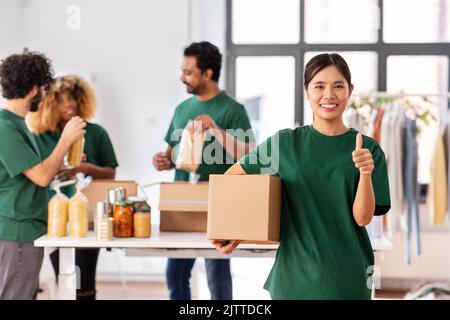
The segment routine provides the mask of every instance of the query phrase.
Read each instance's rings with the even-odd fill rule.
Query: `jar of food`
[[[151,236],[151,208],[147,202],[147,198],[143,197],[130,197],[128,200],[132,202],[135,210],[134,221],[134,236],[141,238],[146,238]]]
[[[113,226],[114,231],[113,233],[115,237],[134,237],[134,215],[135,211],[132,203],[128,201],[120,201],[115,203],[114,210],[114,228]]]

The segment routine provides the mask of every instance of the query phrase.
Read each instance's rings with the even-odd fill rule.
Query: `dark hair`
[[[320,54],[315,56],[307,63],[305,67],[304,78],[304,84],[305,90],[308,86],[308,85],[317,73],[329,66],[334,65],[342,74],[348,83],[349,87],[352,85],[351,80],[351,75],[350,70],[346,62],[343,57],[338,54],[334,53],[330,54],[326,53],[324,54]]]
[[[220,76],[221,64],[222,60],[222,56],[218,48],[214,45],[206,41],[201,42],[195,42],[189,45],[184,51],[184,56],[195,56],[197,63],[197,67],[203,72],[210,68],[213,72],[212,79],[218,81]]]
[[[53,80],[53,70],[51,64],[51,62],[44,54],[36,52],[31,52],[25,49],[22,54],[14,54],[1,61],[0,68],[0,84],[2,88],[2,94],[5,99],[18,99],[23,98],[32,90],[34,86],[42,86],[49,87]]]

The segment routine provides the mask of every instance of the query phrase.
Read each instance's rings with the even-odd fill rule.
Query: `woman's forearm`
[[[89,163],[85,162],[79,167],[76,170],[85,174],[86,175],[91,176],[95,179],[114,179],[115,177],[115,169],[111,167],[103,167],[99,166]]]
[[[358,225],[362,227],[370,223],[372,219],[374,213],[375,207],[375,198],[372,184],[371,175],[366,175],[362,174],[359,181],[356,195],[353,206],[353,215],[355,220]]]

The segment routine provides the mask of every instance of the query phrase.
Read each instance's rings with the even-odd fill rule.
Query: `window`
[[[450,89],[449,78],[450,36],[450,0],[286,0],[282,1],[268,0],[236,0],[227,2],[227,61],[226,89],[244,103],[261,138],[272,134],[281,127],[311,123],[311,112],[303,91],[303,73],[306,62],[314,55],[321,52],[337,52],[343,55],[350,65],[356,94],[371,91],[426,93],[447,93]],[[434,137],[437,129],[437,122],[424,129],[419,139],[419,183],[429,183],[429,165],[432,145],[425,143]],[[448,98],[436,98],[437,114],[449,106]]]
[[[436,106],[423,106],[432,109],[433,114],[439,119],[440,110],[446,110],[448,101],[445,96],[448,86],[448,79],[449,59],[445,56],[389,56],[387,62],[387,91],[394,93],[401,91],[417,94],[439,93],[444,96],[429,97],[434,102]],[[438,130],[438,123],[432,123],[425,125],[419,122],[420,128],[420,133],[418,136],[418,181],[423,184],[429,183],[430,177],[429,168],[435,145],[429,141],[435,141]],[[422,98],[412,96],[408,98],[413,102],[420,105],[424,103]]]
[[[300,0],[283,0],[283,5],[279,6],[280,2],[276,0],[233,0],[232,13],[232,39],[235,44],[251,44],[260,43],[264,44],[273,43],[298,43],[299,39],[299,10]]]
[[[377,42],[379,25],[379,8],[376,0],[306,0],[305,5],[305,42],[310,43],[373,43]]]
[[[384,22],[383,37],[385,42],[392,43],[450,42],[450,0],[384,0]]]
[[[237,100],[246,106],[256,137],[258,143],[273,135],[278,130],[294,126],[294,97],[295,71],[294,58],[289,56],[283,57],[271,56],[273,57],[238,57],[236,65],[236,82],[237,86],[236,95]]]

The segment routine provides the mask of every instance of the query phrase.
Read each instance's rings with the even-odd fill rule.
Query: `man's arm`
[[[237,161],[254,148],[256,144],[255,142],[246,143],[238,139],[218,126],[208,115],[201,115],[196,118],[195,121],[200,121],[202,124],[203,131],[211,130],[210,132],[214,135],[217,140],[233,158]]]
[[[174,168],[175,166],[171,158],[173,147],[169,145],[168,146],[165,152],[160,152],[154,155],[153,158],[153,166],[154,166],[156,170],[160,171],[165,170],[170,170]]]
[[[48,158],[33,167],[26,170],[23,173],[26,177],[36,184],[42,187],[48,186],[61,167],[65,155],[68,151],[71,145],[74,143],[84,135],[86,123],[79,117],[74,117],[66,124],[61,137],[55,148]]]

